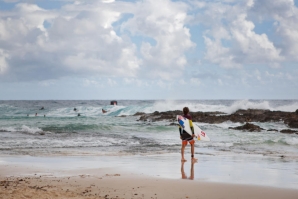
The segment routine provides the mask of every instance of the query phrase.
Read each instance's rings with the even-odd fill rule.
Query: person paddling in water
[[[195,137],[194,132],[193,124],[192,122],[192,118],[190,114],[189,113],[189,109],[188,107],[184,107],[183,110],[183,117],[187,118],[189,120],[190,126],[192,133],[192,135],[188,134],[179,124],[179,128],[180,138],[182,140],[181,155],[181,161],[184,162],[187,160],[184,158],[184,154],[185,148],[188,143],[191,145],[191,158],[192,162],[198,161],[196,160],[198,159],[194,158],[194,144],[195,142],[193,138]]]

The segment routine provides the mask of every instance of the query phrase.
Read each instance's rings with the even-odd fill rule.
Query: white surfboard
[[[189,120],[186,118],[180,115],[179,116],[178,114],[176,118],[178,123],[188,134],[192,135],[192,132],[190,127]],[[200,129],[197,125],[193,123],[194,131],[194,133],[198,141],[199,140],[206,141],[210,141],[210,139],[205,132]]]

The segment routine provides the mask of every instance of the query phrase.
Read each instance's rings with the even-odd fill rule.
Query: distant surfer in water
[[[180,125],[179,127],[180,139],[182,140],[181,155],[181,161],[184,162],[187,160],[184,158],[184,154],[185,148],[188,143],[191,145],[191,159],[194,163],[197,159],[194,158],[194,144],[195,142],[193,138],[195,137],[194,132],[193,124],[192,122],[192,118],[190,114],[189,113],[189,109],[188,107],[184,107],[183,110],[183,117],[187,118],[189,120],[190,126],[192,133],[192,135],[189,135]]]
[[[107,111],[103,109],[102,108],[102,113],[107,113],[109,111]]]

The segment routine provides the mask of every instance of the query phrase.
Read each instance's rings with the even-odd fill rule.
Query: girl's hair
[[[188,107],[184,107],[183,110],[184,115],[187,115],[189,112],[189,108]]]

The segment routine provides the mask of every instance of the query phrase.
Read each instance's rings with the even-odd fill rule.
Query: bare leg
[[[187,160],[184,158],[184,154],[185,146],[187,145],[182,145],[181,150],[181,161],[184,162]]]

